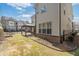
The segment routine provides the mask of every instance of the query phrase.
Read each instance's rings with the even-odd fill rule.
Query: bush
[[[0,37],[3,36],[4,32],[3,29],[0,28]]]
[[[73,54],[76,56],[79,56],[79,49],[75,50]]]

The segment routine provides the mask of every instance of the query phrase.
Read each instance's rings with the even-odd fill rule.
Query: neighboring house
[[[17,21],[17,30],[20,31],[21,30],[21,26],[23,26],[23,22],[21,21]]]
[[[36,24],[36,32],[38,35],[39,36],[44,38],[51,42],[61,42],[61,36],[63,36],[63,30],[72,30],[72,4],[70,3],[37,3],[35,6],[37,14],[36,15],[36,20],[35,18]],[[33,19],[32,22],[34,19],[33,17]]]
[[[21,31],[21,27],[24,25],[28,24],[30,22],[26,21],[20,21],[22,20],[18,21],[17,22],[17,30],[20,31]]]
[[[79,22],[73,22],[74,28],[74,30],[79,30]]]
[[[24,25],[20,28],[26,33],[28,33],[29,32],[33,34],[35,33],[35,28],[33,27],[36,27],[32,24],[28,24]],[[26,34],[25,33],[25,35],[26,35]]]
[[[5,31],[16,31],[16,22],[12,17],[8,17],[2,16],[1,19],[2,26]]]

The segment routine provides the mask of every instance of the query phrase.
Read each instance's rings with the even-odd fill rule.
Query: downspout
[[[38,4],[36,2],[35,7],[35,35],[37,31],[37,10]]]
[[[72,19],[72,31],[74,31],[74,25],[73,21],[74,17],[73,19],[74,16],[72,12],[72,17],[71,15]],[[73,13],[73,9],[71,6],[71,8]]]
[[[60,40],[61,45],[63,42],[62,43],[61,31],[61,3],[59,3],[59,33],[60,39],[59,37]]]
[[[35,35],[36,33],[36,28],[37,20],[36,9],[36,5],[35,8]]]

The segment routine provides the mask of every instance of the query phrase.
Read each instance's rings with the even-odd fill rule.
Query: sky
[[[31,15],[32,17],[35,13],[35,9],[33,8],[33,4],[29,3],[0,3],[0,16],[6,16],[15,18],[17,20],[22,20],[31,22]],[[74,18],[73,16],[74,20],[75,21],[79,22],[79,4],[77,3],[73,3],[72,5],[73,13]]]
[[[3,16],[12,17],[17,20],[22,20],[31,22],[31,16],[35,14],[35,9],[33,8],[33,4],[29,3],[0,3],[0,16]]]
[[[79,3],[74,3],[73,5],[72,3],[73,13],[73,17],[74,15],[73,19],[74,18],[73,20],[76,22],[79,22]]]

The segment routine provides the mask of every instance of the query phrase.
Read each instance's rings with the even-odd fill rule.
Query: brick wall
[[[36,34],[36,36],[48,41],[52,43],[54,42],[58,42],[59,44],[60,40],[60,37],[59,36],[55,36],[47,35],[40,34]]]
[[[79,48],[79,36],[76,36],[75,39],[75,43]]]

